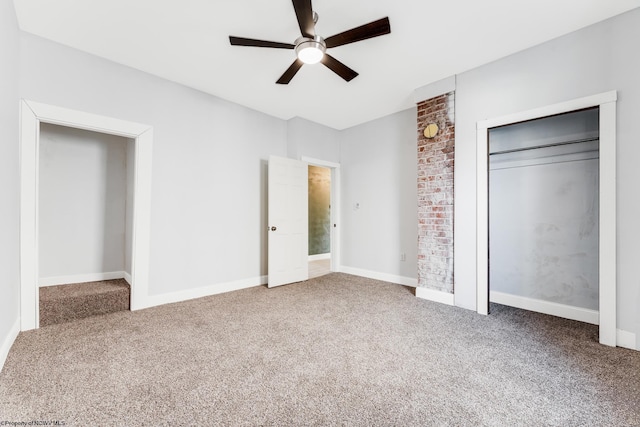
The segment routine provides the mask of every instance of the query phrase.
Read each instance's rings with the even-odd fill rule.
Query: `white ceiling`
[[[340,130],[411,107],[413,89],[470,69],[640,6],[640,0],[353,0],[314,0],[313,5],[320,18],[316,26],[317,34],[326,37],[387,16],[391,19],[391,34],[331,49],[330,54],[361,74],[348,84],[321,64],[304,66],[288,85],[276,85],[276,81],[295,59],[293,50],[230,46],[228,35],[291,43],[300,35],[292,3],[288,0],[14,0],[20,29],[284,119],[298,116]]]

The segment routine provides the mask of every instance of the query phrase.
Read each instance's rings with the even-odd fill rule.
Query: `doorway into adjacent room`
[[[130,295],[132,242],[134,142],[130,138],[52,124],[42,123],[40,127],[39,156],[38,231],[38,278],[40,302],[39,309],[40,325],[43,326],[130,309]]]
[[[322,166],[308,165],[308,223],[309,231],[308,235],[309,241],[308,249],[309,263],[309,278],[319,277],[330,272],[331,246],[331,169]]]
[[[40,240],[39,196],[40,192],[40,172],[41,128],[52,125],[79,130],[90,131],[125,138],[131,149],[126,155],[132,157],[131,189],[130,252],[130,310],[137,310],[147,306],[149,258],[151,167],[153,134],[152,128],[146,125],[35,102],[26,100],[21,100],[21,136],[20,155],[21,177],[21,228],[20,232],[21,286],[20,300],[21,308],[21,331],[39,328],[39,322]]]
[[[309,278],[322,276],[331,272],[339,271],[340,257],[340,164],[318,159],[302,156],[301,160],[307,163],[309,167],[309,257]]]
[[[329,204],[320,210],[328,211],[329,219],[329,236],[324,236],[320,239],[328,239],[329,253],[325,248],[319,249],[312,259],[314,270],[312,274],[316,276],[333,271],[339,271],[340,235],[339,227],[340,177],[340,164],[304,157],[298,160],[271,155],[269,159],[268,177],[268,286],[273,287],[308,280],[309,274],[309,165],[321,166],[330,172]],[[326,230],[326,218],[320,222],[325,224],[318,227]],[[326,178],[314,179],[314,189],[316,181],[327,181]],[[327,260],[329,267],[327,271]]]

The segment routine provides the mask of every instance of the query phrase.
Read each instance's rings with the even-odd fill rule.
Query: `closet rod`
[[[578,143],[597,141],[599,140],[599,136],[595,138],[589,138],[571,141],[555,143],[551,144],[546,144],[528,147],[506,150],[498,151],[489,153],[490,156],[497,154],[504,154],[524,151],[543,148],[567,145]]]

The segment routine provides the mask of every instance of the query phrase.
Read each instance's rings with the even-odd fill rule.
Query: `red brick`
[[[418,285],[451,292],[453,288],[453,271],[450,271],[453,257],[453,209],[455,134],[455,125],[453,121],[455,100],[453,92],[418,103],[417,124],[418,180],[418,215],[419,219],[418,236]],[[429,140],[423,136],[424,128],[430,123],[436,123],[439,127],[438,136]]]

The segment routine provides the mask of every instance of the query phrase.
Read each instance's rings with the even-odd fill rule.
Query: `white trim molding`
[[[636,334],[634,333],[618,329],[617,328],[616,335],[617,346],[633,350],[640,350],[640,348],[637,348]]]
[[[185,301],[219,294],[239,290],[268,284],[268,275],[238,280],[236,281],[221,283],[193,289],[149,296],[144,300],[142,308],[148,308],[161,305]]]
[[[453,306],[455,305],[455,297],[453,293],[450,293],[423,287],[416,287],[416,292],[415,296],[418,298]]]
[[[125,271],[112,271],[114,272],[109,272],[86,274],[63,276],[56,276],[41,278],[39,280],[39,286],[42,287],[52,286],[66,284],[72,284],[90,282],[108,280],[121,279],[125,278]]]
[[[413,287],[417,287],[417,279],[408,277],[384,273],[368,270],[356,268],[351,267],[341,266],[339,271],[348,274],[382,281]]]
[[[300,159],[302,161],[315,166],[319,166],[329,168],[340,168],[340,164],[334,162],[313,158],[306,156],[301,156]]]
[[[308,261],[310,262],[314,261],[331,259],[331,253],[324,253],[326,254],[322,254],[310,255],[308,257]]]
[[[5,339],[0,346],[0,373],[3,368],[10,350],[18,335],[20,331],[20,319],[18,318],[14,323]]]
[[[564,318],[597,325],[599,324],[599,311],[593,310],[552,302],[515,295],[494,291],[490,291],[490,301],[500,304]]]
[[[489,250],[488,241],[489,237],[488,222],[489,209],[488,202],[488,130],[491,128],[598,106],[600,119],[599,126],[600,151],[599,156],[599,312],[599,340],[603,345],[616,346],[616,258],[616,126],[616,111],[617,91],[610,91],[604,93],[481,121],[477,123],[476,144],[476,267],[477,313],[488,315],[489,301],[489,268],[488,264]]]
[[[22,99],[20,111],[20,132],[21,200],[20,205],[21,211],[20,242],[21,278],[20,329],[24,331],[39,327],[38,269],[38,170],[40,123],[47,123],[120,136],[133,139],[135,145],[134,176],[134,199],[132,229],[132,238],[131,310],[141,309],[141,302],[148,295],[149,264],[151,173],[153,131],[151,126],[40,103]]]

